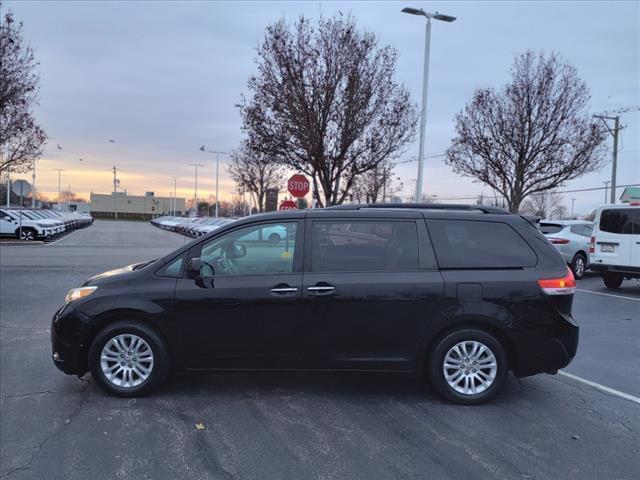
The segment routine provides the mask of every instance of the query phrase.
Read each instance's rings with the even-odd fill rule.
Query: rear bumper
[[[507,330],[512,342],[514,361],[511,366],[515,375],[519,377],[534,375],[542,372],[552,373],[567,366],[573,359],[577,352],[579,337],[579,328],[571,317],[561,314],[554,318],[553,327],[540,329],[540,325],[523,325],[513,326]]]
[[[615,273],[622,273],[623,275],[635,278],[640,278],[640,267],[601,264],[597,263],[592,263],[590,266],[591,270],[600,273],[612,272]]]

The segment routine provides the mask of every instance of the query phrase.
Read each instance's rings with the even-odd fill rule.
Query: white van
[[[607,205],[599,207],[596,212],[593,234],[590,245],[590,269],[602,273],[605,285],[609,288],[619,288],[624,278],[640,278],[640,203],[631,203],[629,204]]]

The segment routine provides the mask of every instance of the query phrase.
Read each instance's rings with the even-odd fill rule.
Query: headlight
[[[90,295],[99,287],[95,286],[90,286],[88,287],[82,287],[71,289],[67,294],[65,300],[66,303],[70,303],[72,302]]]

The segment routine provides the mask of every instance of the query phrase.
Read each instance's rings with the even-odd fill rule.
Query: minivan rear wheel
[[[621,273],[611,272],[606,272],[603,276],[604,283],[607,288],[616,289],[620,288],[623,281],[623,276]]]
[[[469,405],[478,404],[485,402],[497,394],[503,385],[508,371],[506,354],[500,343],[490,334],[482,330],[470,328],[449,333],[437,343],[431,352],[427,369],[433,387],[445,398],[456,403]]]
[[[89,364],[92,375],[98,385],[107,392],[115,396],[128,397],[139,396],[145,394],[162,383],[166,378],[169,371],[169,360],[168,351],[162,339],[156,331],[144,324],[133,320],[123,320],[110,325],[97,334],[89,350]]]

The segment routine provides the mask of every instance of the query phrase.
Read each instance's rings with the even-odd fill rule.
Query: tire
[[[16,230],[16,237],[19,239],[26,241],[32,241],[36,240],[37,236],[37,232],[32,228],[26,227],[28,228],[22,228],[22,232],[20,234],[20,229]]]
[[[122,320],[109,325],[97,334],[89,350],[89,367],[95,381],[104,391],[115,396],[124,397],[143,396],[166,381],[170,367],[170,361],[168,349],[159,334],[152,328],[140,322],[132,320]],[[111,368],[116,374],[110,378],[104,373]],[[147,369],[150,369],[146,375],[139,375]],[[123,349],[117,347],[133,347],[128,353],[128,348]],[[103,356],[106,347],[110,352]],[[135,340],[140,338],[143,342]],[[140,358],[136,357],[136,351]]]
[[[587,267],[587,259],[584,254],[579,252],[574,257],[571,263],[570,267],[573,273],[576,280],[582,279],[584,277]]]
[[[281,239],[280,235],[276,233],[273,233],[269,236],[268,241],[269,241],[269,245],[274,246],[276,246],[281,240]]]
[[[447,335],[438,342],[431,351],[428,360],[427,371],[432,385],[441,396],[454,403],[465,405],[474,405],[486,402],[498,393],[505,382],[508,370],[507,357],[501,344],[491,334],[479,329],[469,328],[456,331]],[[451,382],[461,381],[454,388],[445,377],[445,357],[448,365],[456,365],[447,367]],[[461,350],[466,347],[467,356],[460,357],[455,351],[457,345],[459,353],[465,353]],[[461,371],[467,373],[456,375],[459,365],[462,365]],[[474,368],[473,360],[477,362],[481,368]],[[466,382],[469,382],[469,388],[465,389]],[[474,351],[482,353],[472,356]],[[455,388],[468,391],[463,393]],[[488,350],[482,350],[480,346],[484,346]],[[457,363],[457,357],[462,361]],[[477,344],[477,350],[473,349]],[[493,354],[493,362],[490,354]]]
[[[621,273],[611,272],[606,272],[603,276],[604,283],[607,288],[616,289],[620,288],[623,281],[623,276]]]

